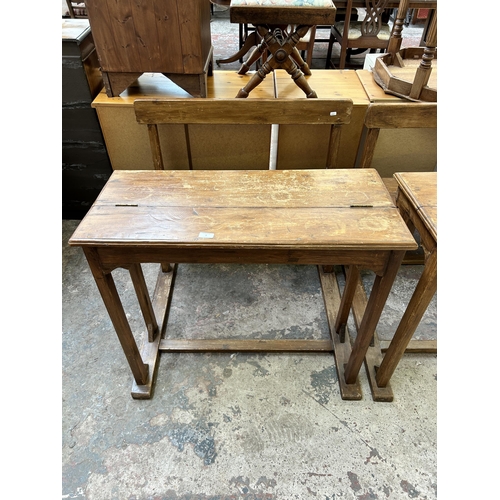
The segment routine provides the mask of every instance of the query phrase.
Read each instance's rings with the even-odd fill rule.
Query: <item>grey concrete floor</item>
[[[66,244],[79,221],[62,221],[62,321],[63,325],[62,370],[62,498],[96,500],[317,499],[437,499],[437,356],[432,354],[406,354],[390,381],[396,398],[392,403],[373,403],[364,369],[360,376],[363,392],[362,401],[343,401],[340,396],[334,358],[330,353],[220,353],[164,353],[161,357],[155,391],[152,400],[133,400],[130,394],[133,379],[81,249]],[[315,266],[215,265],[179,265],[166,336],[222,336],[274,338],[322,338],[329,335],[318,276]],[[381,338],[389,338],[415,285],[421,266],[402,266],[378,328]],[[138,343],[144,342],[145,332],[128,274],[120,270],[113,273]],[[436,338],[436,298],[415,334],[423,338]],[[151,292],[154,285],[157,265],[146,265],[145,274]],[[370,275],[363,276],[369,289]]]

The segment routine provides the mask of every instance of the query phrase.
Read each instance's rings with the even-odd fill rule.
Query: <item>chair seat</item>
[[[361,28],[362,24],[362,21],[351,21],[349,28],[348,40],[354,40],[362,36]],[[379,32],[376,37],[381,40],[389,40],[391,34],[391,30],[389,25],[383,23]],[[344,21],[339,22],[335,23],[334,27],[342,37],[344,32]]]

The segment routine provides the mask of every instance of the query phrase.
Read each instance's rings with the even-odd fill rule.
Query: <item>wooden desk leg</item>
[[[318,266],[318,270],[321,284],[330,333],[334,347],[334,354],[341,396],[343,400],[359,400],[363,397],[359,381],[357,377],[354,383],[350,384],[346,384],[344,371],[345,365],[351,354],[351,346],[349,333],[346,325],[342,328],[345,328],[343,338],[335,331],[336,318],[336,314],[341,308],[341,300],[339,288],[335,272],[333,266]]]
[[[383,358],[381,344],[375,331],[365,356],[365,366],[372,396],[375,401],[380,401],[391,402],[394,398],[392,389],[389,383],[384,387],[379,387],[376,382],[376,370],[380,365]],[[365,291],[360,277],[358,275],[358,280],[352,304],[352,310],[356,328],[359,330],[367,305],[367,300]]]
[[[357,266],[351,265],[348,269],[346,277],[346,283],[339,310],[335,323],[335,330],[340,336],[341,343],[345,341],[345,331],[356,287],[358,281],[359,273]]]
[[[147,384],[139,385],[134,381],[131,392],[133,399],[147,399],[151,398],[154,384],[159,364],[160,353],[159,349],[162,338],[165,334],[168,317],[168,307],[171,299],[175,278],[177,268],[177,264],[170,264],[165,272],[165,265],[161,266],[158,275],[152,301],[152,307],[160,325],[159,333],[157,334],[152,342],[148,341],[144,342],[141,351],[141,358],[148,364],[150,377],[149,376]]]
[[[377,325],[396,276],[405,253],[404,251],[392,251],[386,267],[385,273],[381,276],[377,275],[375,280],[361,324],[349,359],[345,368],[345,381],[348,385],[354,383],[362,366],[365,356],[371,342]]]
[[[110,272],[104,272],[101,266],[98,255],[96,250],[92,248],[84,248],[84,252],[100,293],[124,352],[134,377],[136,383],[141,385],[147,383],[149,369],[148,365],[143,362],[125,313],[112,276]]]
[[[142,269],[141,264],[133,264],[129,270],[133,284],[146,325],[148,333],[148,341],[152,342],[158,332],[158,325],[151,302]]]
[[[398,364],[420,321],[437,289],[437,248],[427,257],[423,272],[403,316],[380,366],[377,371],[376,377],[376,381],[379,386],[383,387],[388,383]]]

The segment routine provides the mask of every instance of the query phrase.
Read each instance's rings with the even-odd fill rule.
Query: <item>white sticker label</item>
[[[200,232],[199,234],[199,238],[214,238],[214,233]]]

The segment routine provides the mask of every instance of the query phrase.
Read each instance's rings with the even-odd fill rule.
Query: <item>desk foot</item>
[[[172,294],[173,286],[177,269],[177,264],[170,264],[170,271],[165,273],[160,269],[156,284],[152,302],[154,312],[158,322],[162,326],[152,342],[146,341],[141,350],[141,356],[143,360],[149,367],[148,380],[146,384],[138,385],[134,379],[132,387],[131,394],[134,399],[151,399],[159,364],[159,347],[162,335],[164,334],[168,318],[168,308]]]
[[[358,400],[362,399],[362,393],[360,384],[357,378],[355,383],[349,384],[345,383],[345,366],[351,354],[351,347],[349,334],[346,325],[345,337],[345,341],[342,343],[340,336],[335,330],[336,314],[340,308],[341,298],[335,272],[325,272],[322,266],[318,266],[318,270],[320,279],[330,332],[334,347],[334,353],[341,396],[343,400]]]
[[[375,345],[369,347],[365,357],[365,368],[367,373],[373,400],[377,402],[392,402],[394,398],[393,392],[389,382],[386,387],[378,387],[376,380],[376,374],[382,360],[382,356],[378,339],[375,333]]]
[[[365,356],[364,362],[372,394],[373,400],[379,402],[392,402],[394,397],[392,389],[389,382],[385,387],[378,387],[376,380],[376,367],[380,366],[383,356],[379,339],[375,330],[372,345],[369,346]],[[352,304],[352,309],[355,323],[357,328],[359,329],[367,304],[367,298],[362,283],[361,279],[358,275],[358,278]]]

